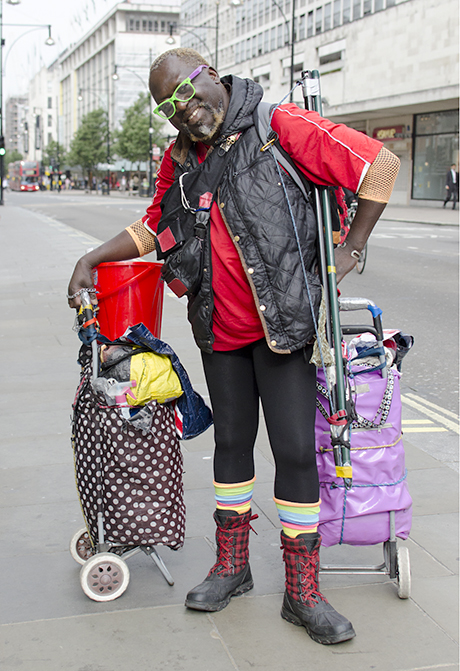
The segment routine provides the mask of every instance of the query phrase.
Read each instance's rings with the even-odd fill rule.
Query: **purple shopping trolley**
[[[370,350],[374,356],[356,359],[348,364],[348,386],[354,420],[351,425],[351,459],[353,472],[352,487],[347,489],[342,478],[337,477],[331,440],[329,395],[323,371],[318,370],[317,387],[316,447],[320,486],[321,506],[319,530],[322,536],[322,544],[326,547],[339,544],[358,545],[371,545],[383,543],[384,563],[374,566],[321,566],[321,571],[335,574],[348,573],[384,573],[397,581],[399,598],[408,598],[410,594],[410,566],[408,548],[397,546],[397,539],[407,540],[411,528],[412,502],[408,488],[401,424],[400,372],[395,365],[387,367],[380,338],[376,333],[376,346]],[[340,298],[341,310],[363,309],[375,305],[365,299],[346,299]],[[343,326],[343,334],[357,334],[365,331],[374,332],[374,328],[367,326],[349,327]]]

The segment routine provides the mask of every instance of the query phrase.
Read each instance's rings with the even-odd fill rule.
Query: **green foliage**
[[[123,120],[121,124],[121,130],[114,132],[115,142],[114,150],[120,158],[125,159],[133,163],[138,163],[149,160],[149,129],[150,125],[149,112],[149,95],[145,93],[140,93],[138,98],[133,105],[125,110]],[[164,144],[163,129],[163,125],[161,121],[152,118],[152,127],[154,131],[152,135],[152,144],[162,147]]]
[[[10,163],[18,161],[23,160],[23,156],[20,152],[15,149],[11,150],[6,150],[6,152],[4,158],[4,164],[6,167]]]
[[[43,153],[43,157],[42,161],[45,166],[51,166],[57,169],[58,165],[62,167],[66,162],[67,158],[65,149],[63,145],[54,140],[51,140],[45,149]]]
[[[96,109],[83,117],[82,121],[71,142],[69,155],[67,157],[67,161],[70,166],[81,166],[82,170],[90,171],[94,169],[98,163],[107,161],[107,117],[106,112],[102,109]]]

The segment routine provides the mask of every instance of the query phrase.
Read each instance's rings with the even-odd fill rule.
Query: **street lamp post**
[[[43,28],[48,28],[48,37],[45,42],[46,46],[51,46],[55,43],[51,35],[51,24],[3,24],[3,0],[0,0],[0,206],[4,204],[3,193],[4,166],[5,144],[3,130],[3,81],[4,69],[10,52],[12,47],[20,38],[32,31]],[[32,28],[18,36],[12,43],[6,55],[5,64],[3,64],[3,48],[4,44],[3,35],[3,25],[14,26],[21,26]],[[6,4],[15,5],[20,4],[21,0],[6,0]]]
[[[3,0],[0,0],[0,206],[4,205],[3,194],[4,161],[5,150],[3,130],[3,72],[2,68],[3,58],[3,44],[4,44],[2,28],[3,28]],[[18,4],[20,0],[6,0],[8,4]]]
[[[153,159],[152,155],[153,147],[153,137],[154,130],[152,124],[152,97],[145,81],[136,71],[126,66],[115,65],[115,69],[111,79],[118,80],[119,78],[117,71],[118,67],[124,68],[137,77],[148,91],[149,107],[149,180],[149,189],[148,193],[149,197],[153,197]],[[152,61],[152,51],[149,47],[149,68]],[[170,35],[171,33],[171,26],[174,24],[170,24]]]

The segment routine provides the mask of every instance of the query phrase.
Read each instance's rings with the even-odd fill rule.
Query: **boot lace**
[[[313,561],[305,562],[299,560],[298,564],[299,570],[299,588],[300,596],[302,601],[319,603],[321,601],[327,602],[327,600],[319,590],[317,566],[317,560],[316,562],[312,556]]]
[[[243,532],[248,528],[258,535],[251,525],[252,521],[258,518],[258,514],[255,514],[237,528],[231,529],[227,529],[217,528],[217,560],[213,567],[209,570],[208,577],[212,574],[220,575],[224,573],[234,574],[236,568],[240,568],[235,561],[234,550],[237,536]],[[241,567],[247,562],[243,562]]]

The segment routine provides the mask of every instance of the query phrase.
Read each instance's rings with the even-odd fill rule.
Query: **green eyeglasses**
[[[154,109],[154,113],[163,119],[170,119],[176,114],[176,107],[173,101],[186,102],[192,99],[196,93],[196,90],[191,81],[200,74],[203,69],[210,66],[202,64],[197,68],[182,82],[178,86],[171,97],[161,103]]]

